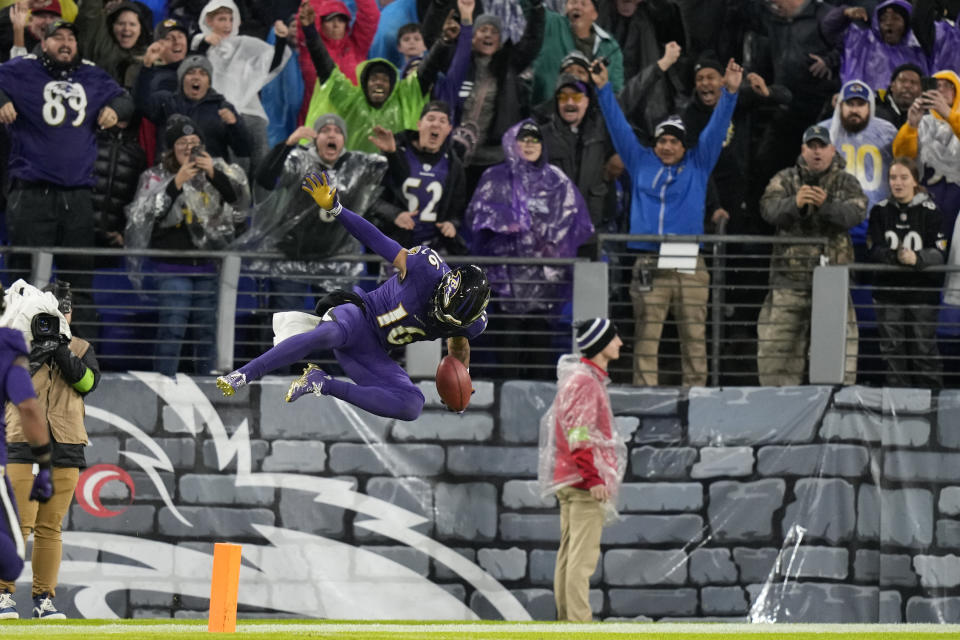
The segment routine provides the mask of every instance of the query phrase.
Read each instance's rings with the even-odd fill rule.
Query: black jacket
[[[679,7],[671,0],[646,0],[638,5],[632,17],[624,19],[617,10],[616,0],[597,0],[598,17],[597,24],[613,36],[619,44],[623,55],[624,78],[630,78],[661,58],[667,42],[675,41],[686,50],[686,38],[684,22]],[[691,66],[688,56],[682,55],[667,73],[675,85],[688,91]]]
[[[108,232],[124,232],[126,222],[124,209],[132,200],[136,193],[140,174],[147,168],[146,153],[137,141],[136,131],[115,127],[97,134],[98,152],[94,170],[96,182],[92,190],[98,245],[108,246],[104,235]]]
[[[722,207],[731,215],[728,232],[739,234],[765,234],[770,232],[770,227],[758,217],[747,219],[742,208],[747,196],[748,181],[752,173],[749,163],[752,156],[750,149],[750,116],[754,110],[765,105],[789,104],[791,97],[790,90],[778,85],[768,85],[769,96],[765,97],[753,91],[749,84],[744,82],[739,91],[737,104],[723,149],[711,175],[711,189],[708,193],[706,217],[710,217],[717,208]],[[695,141],[708,123],[714,108],[705,106],[697,93],[681,115],[686,128],[686,140]]]
[[[840,88],[839,76],[840,50],[828,43],[820,28],[820,21],[834,6],[815,0],[808,0],[799,13],[790,18],[778,17],[764,3],[756,2],[746,4],[746,17],[748,26],[767,38],[765,47],[760,53],[760,58],[749,70],[758,72],[773,83],[785,86],[792,94],[790,110],[796,117],[813,119],[821,112],[824,102]],[[816,78],[809,69],[812,63],[810,54],[819,55],[832,70],[831,78]]]
[[[605,163],[615,152],[591,85],[589,98],[591,102],[576,133],[561,117],[555,107],[549,117],[541,126],[548,161],[559,168],[575,183],[585,200],[595,229],[603,229],[606,216],[606,207],[611,186],[605,179]],[[564,79],[557,79],[560,84]]]
[[[151,90],[151,86],[158,82],[154,76],[158,73],[163,74],[162,69],[144,68],[139,75],[135,95],[137,107],[157,128],[157,152],[165,150],[163,131],[167,120],[172,114],[180,114],[188,116],[195,122],[201,133],[206,150],[213,157],[229,157],[227,151],[228,146],[237,156],[246,157],[250,156],[251,144],[249,134],[234,106],[211,87],[203,98],[197,101],[187,99],[179,86],[176,92],[165,90]],[[220,118],[219,110],[223,108],[227,108],[233,112],[237,119],[236,124],[228,125]]]
[[[881,264],[900,265],[897,255],[898,248],[905,245],[917,253],[917,263],[914,267],[902,266],[902,270],[894,273],[883,272],[875,274],[873,295],[875,299],[917,304],[939,304],[942,274],[921,272],[925,267],[944,264],[946,241],[941,230],[942,215],[933,200],[926,193],[920,193],[910,203],[902,204],[891,197],[876,204],[870,212],[867,243],[870,261]],[[891,291],[886,287],[905,287],[905,291]]]

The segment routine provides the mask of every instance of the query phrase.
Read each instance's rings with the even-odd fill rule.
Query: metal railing
[[[181,274],[185,279],[216,278],[216,304],[189,303],[179,370],[197,374],[209,373],[189,352],[204,346],[203,335],[214,335],[217,355],[213,371],[229,371],[272,346],[271,316],[276,310],[312,310],[316,297],[326,290],[354,285],[369,289],[382,278],[379,257],[368,255],[337,256],[328,260],[354,266],[356,272],[347,276],[322,270],[284,272],[284,257],[278,253],[0,247],[0,255],[30,254],[29,282],[42,286],[54,276],[74,283],[76,333],[94,341],[103,370],[155,369],[154,353],[164,326],[160,318],[175,307],[170,294],[160,293],[155,286],[165,273],[156,269],[157,261],[193,259],[210,261],[214,271]],[[824,238],[787,238],[760,236],[676,236],[600,235],[603,260],[448,257],[450,263],[557,266],[550,283],[569,293],[542,300],[548,308],[533,313],[511,310],[511,297],[492,296],[489,330],[472,344],[472,371],[476,377],[554,379],[556,357],[571,350],[571,321],[606,313],[617,322],[626,345],[624,356],[610,368],[615,381],[629,384],[634,378],[633,357],[638,351],[631,284],[638,252],[626,249],[627,241],[697,242],[710,282],[699,285],[707,298],[707,316],[703,319],[707,385],[759,385],[758,330],[772,325],[759,319],[768,294],[771,248],[782,244],[810,246],[811,255],[794,265],[778,264],[779,268],[810,275],[827,243]],[[890,362],[903,362],[909,369],[917,362],[910,349],[922,346],[922,336],[906,335],[907,351],[890,352],[890,337],[878,330],[874,294],[903,293],[903,287],[872,284],[867,276],[905,270],[883,265],[855,264],[841,271],[851,273],[852,308],[858,316],[859,343],[858,382],[874,385],[887,384]],[[908,331],[926,324],[935,307],[938,316],[935,336],[944,386],[960,386],[960,310],[927,302],[928,316],[900,321]],[[687,327],[673,316],[690,304],[680,300],[668,308],[654,361],[659,385],[679,385],[684,383],[680,337]],[[441,347],[419,343],[398,354],[415,376],[429,377]],[[822,301],[811,288],[810,322],[834,316],[843,301],[835,291]],[[796,357],[810,360],[811,369],[819,362],[817,345],[837,344],[836,323],[811,338],[809,352],[805,349]],[[55,271],[56,254],[81,254],[91,257],[90,271]],[[148,259],[143,269],[129,269],[129,257]],[[937,267],[923,273],[955,272],[956,267]],[[2,279],[9,286],[16,274],[5,268]],[[328,367],[333,362],[329,354],[317,354]],[[836,349],[827,349],[823,356],[836,357]],[[881,314],[897,305],[879,305]],[[649,255],[655,268],[657,255]]]

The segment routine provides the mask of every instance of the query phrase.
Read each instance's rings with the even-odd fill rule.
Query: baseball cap
[[[852,99],[861,99],[865,101],[869,101],[871,92],[868,86],[864,83],[857,80],[848,82],[843,88],[842,91],[841,101],[845,102]]]
[[[52,37],[59,29],[67,29],[71,31],[76,38],[78,31],[74,23],[62,20],[56,20],[47,26],[44,36],[46,38]]]
[[[158,40],[165,38],[171,31],[180,31],[189,38],[189,31],[185,24],[173,18],[169,18],[164,20],[157,26],[155,34],[155,39]]]
[[[540,142],[543,142],[543,136],[540,127],[531,121],[529,121],[522,124],[517,133],[517,140],[521,140],[525,138],[530,138]]]
[[[62,11],[61,6],[59,0],[51,0],[43,6],[30,11],[35,14],[38,13],[52,13],[62,17]]]
[[[802,141],[804,145],[814,140],[818,140],[826,144],[831,144],[830,132],[827,128],[819,125],[812,125],[805,130]]]

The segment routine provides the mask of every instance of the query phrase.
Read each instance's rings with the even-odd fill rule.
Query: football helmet
[[[475,265],[466,265],[458,267],[443,275],[434,292],[431,311],[433,316],[443,324],[456,327],[467,327],[481,317],[487,307],[490,296],[490,286],[485,274],[481,268]]]

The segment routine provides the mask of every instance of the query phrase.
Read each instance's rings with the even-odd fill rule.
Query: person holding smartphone
[[[240,167],[210,155],[203,147],[204,138],[196,123],[185,116],[175,115],[169,119],[164,135],[167,148],[160,163],[142,174],[135,199],[129,208],[125,238],[127,247],[181,250],[206,249],[224,249],[244,219],[249,202],[249,188],[245,174]],[[193,373],[206,376],[214,369],[215,319],[217,303],[216,262],[199,258],[165,258],[152,261],[153,287],[161,294],[155,350],[155,370],[172,377],[179,368],[181,350],[188,325],[193,326],[194,362]]]
[[[921,170],[921,184],[925,186],[942,214],[942,230],[947,237],[951,236],[960,205],[960,78],[954,71],[944,70],[922,80],[922,92],[909,109],[906,122],[900,129],[893,142],[893,153],[895,157],[905,157],[917,159]]]

